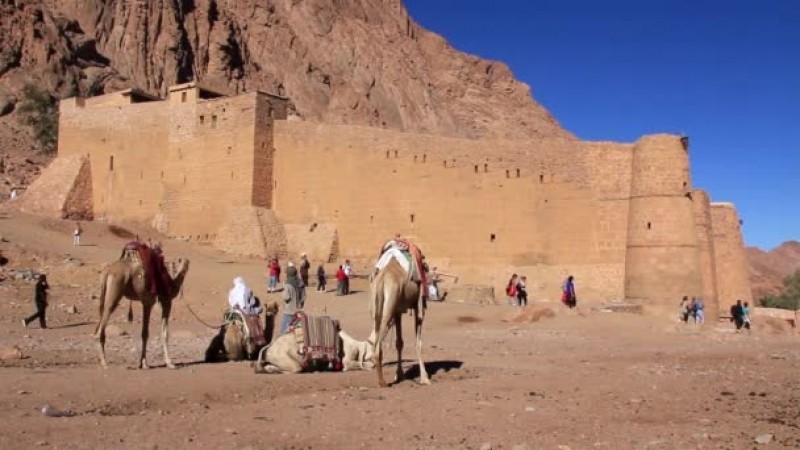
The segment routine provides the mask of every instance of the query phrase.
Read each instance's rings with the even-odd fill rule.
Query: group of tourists
[[[742,300],[737,300],[737,302],[730,307],[730,319],[734,324],[738,333],[743,328],[749,331],[752,324],[750,314],[751,310],[748,302],[742,302]]]
[[[506,286],[506,294],[509,306],[527,306],[527,280],[526,276],[519,276],[515,273],[510,278]]]
[[[518,276],[515,272],[506,284],[505,292],[509,306],[518,306],[523,307],[528,305],[527,279],[526,276]],[[562,291],[561,300],[564,305],[571,309],[577,307],[577,300],[574,280],[574,276],[569,275],[562,284],[561,289]]]
[[[705,321],[704,303],[702,299],[698,297],[692,297],[690,300],[688,296],[684,296],[681,301],[680,306],[680,317],[681,321],[687,324],[691,323],[694,324],[703,324]]]
[[[692,297],[684,296],[680,303],[680,311],[679,316],[681,321],[687,324],[695,324],[699,325],[705,323],[705,308],[703,300],[699,297]],[[743,328],[747,330],[751,329],[752,322],[751,317],[751,309],[748,302],[742,302],[742,300],[737,300],[737,302],[730,307],[730,321],[735,325],[737,332]]]

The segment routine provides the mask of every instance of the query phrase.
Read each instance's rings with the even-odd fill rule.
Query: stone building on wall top
[[[532,298],[559,298],[561,281],[570,273],[577,278],[580,298],[600,300],[628,299],[673,310],[683,295],[701,295],[711,309],[738,299],[751,300],[739,218],[731,203],[711,203],[707,194],[691,185],[688,138],[669,135],[646,136],[633,143],[588,142],[565,138],[544,138],[533,141],[505,140],[476,140],[408,133],[368,127],[314,123],[288,116],[288,99],[258,91],[231,96],[191,83],[170,87],[167,99],[157,99],[129,90],[86,99],[74,98],[61,101],[58,158],[24,196],[23,209],[118,222],[145,222],[168,236],[213,244],[232,253],[256,256],[309,254],[316,262],[348,257],[368,265],[385,239],[399,233],[414,239],[439,269],[459,274],[464,282],[503,286],[511,272],[527,275]]]

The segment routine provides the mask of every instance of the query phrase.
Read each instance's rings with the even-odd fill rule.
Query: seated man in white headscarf
[[[228,300],[230,308],[235,309],[237,308],[246,314],[253,315],[259,315],[262,309],[257,298],[254,295],[252,291],[245,283],[244,279],[241,277],[236,277],[233,281],[234,286],[229,292]]]

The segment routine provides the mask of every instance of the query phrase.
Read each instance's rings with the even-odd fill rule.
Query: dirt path
[[[89,335],[94,325],[96,280],[98,266],[117,257],[124,240],[113,235],[100,223],[85,224],[87,247],[72,248],[67,225],[27,217],[13,216],[0,220],[0,234],[8,240],[0,249],[35,265],[34,255],[54,272],[50,330],[24,329],[18,323],[31,307],[28,284],[18,281],[0,283],[0,346],[19,346],[27,358],[0,362],[0,448],[320,448],[477,449],[489,442],[494,449],[689,449],[800,448],[800,349],[797,338],[758,330],[750,335],[682,328],[652,317],[597,313],[585,308],[574,314],[547,304],[557,315],[527,325],[506,322],[515,313],[507,307],[431,304],[425,328],[425,354],[433,384],[425,388],[417,384],[410,326],[406,327],[405,369],[411,379],[388,389],[376,389],[374,373],[360,372],[270,376],[254,374],[248,363],[200,364],[212,332],[196,322],[183,305],[176,305],[171,349],[181,368],[173,371],[158,367],[148,371],[134,370],[140,323],[126,324],[121,310],[112,321],[125,335],[109,337],[109,370],[98,369],[95,343]],[[188,256],[192,262],[185,297],[209,322],[218,319],[231,278],[242,273],[261,296],[265,297],[261,262],[234,260],[211,249],[178,242],[167,243],[168,256]],[[362,338],[369,332],[365,287],[358,281],[355,294],[344,298],[311,292],[308,303],[311,313],[326,313],[341,319],[349,333]],[[77,412],[76,417],[54,418],[40,414],[44,404]],[[150,362],[159,366],[162,361],[157,337],[150,340]],[[394,373],[394,344],[389,342],[387,376]],[[768,433],[775,436],[768,445],[754,444],[756,436]],[[77,314],[68,314],[60,304],[77,306]],[[80,261],[65,262],[66,255]]]

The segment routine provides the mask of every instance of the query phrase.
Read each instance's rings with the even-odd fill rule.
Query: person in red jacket
[[[277,286],[280,279],[280,275],[281,269],[277,257],[274,257],[268,265],[268,292],[273,292],[277,291]]]
[[[513,274],[508,283],[506,287],[506,293],[508,300],[508,304],[512,306],[518,306],[517,293],[517,280],[518,276],[517,274]]]
[[[340,265],[336,273],[337,285],[337,291],[336,295],[339,296],[346,294],[345,288],[346,290],[347,275],[344,270],[343,266]]]

